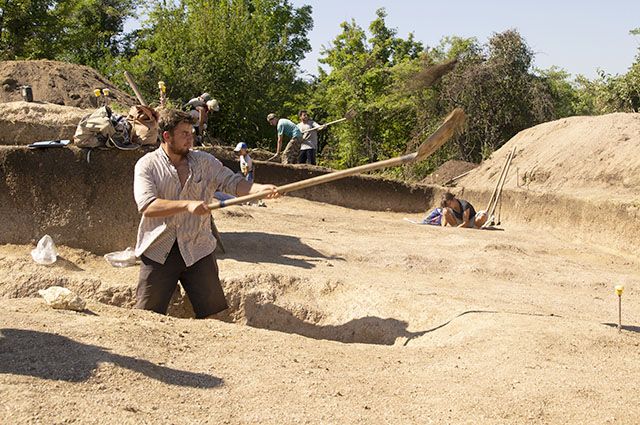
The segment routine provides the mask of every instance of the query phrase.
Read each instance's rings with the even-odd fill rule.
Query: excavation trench
[[[408,324],[401,320],[371,316],[355,318],[344,323],[333,323],[332,316],[339,312],[336,307],[326,303],[321,305],[316,300],[330,295],[340,284],[335,282],[325,282],[315,294],[308,281],[285,275],[266,273],[222,280],[229,308],[216,318],[231,323],[303,336],[308,338],[330,340],[346,343],[357,343],[381,345],[393,345],[398,338],[412,336],[406,329]],[[124,308],[135,308],[135,287],[130,285],[104,285],[99,278],[77,278],[58,276],[54,273],[30,272],[13,275],[10,281],[0,280],[0,297],[9,298],[39,297],[38,290],[54,286],[62,286],[70,289],[85,299]],[[179,286],[169,304],[168,315],[180,318],[194,318],[193,309],[184,291]],[[27,267],[16,267],[23,270]]]

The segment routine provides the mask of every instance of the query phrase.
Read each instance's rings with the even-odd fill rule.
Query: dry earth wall
[[[0,147],[0,218],[4,224],[0,228],[0,243],[33,243],[45,234],[50,234],[56,243],[84,249],[100,254],[134,245],[139,217],[133,199],[133,167],[144,152],[104,150],[93,150],[87,162],[87,151],[73,147],[32,150],[25,147]],[[352,177],[288,195],[360,209],[418,212],[425,210],[433,194],[433,188],[425,186],[410,186],[400,182],[368,177]],[[280,185],[328,172],[314,167],[288,166],[272,163],[256,162],[256,180]],[[220,158],[225,165],[237,171],[237,162],[230,158]]]
[[[511,223],[522,223],[531,225],[533,231],[554,233],[560,238],[576,241],[582,241],[599,244],[607,248],[611,248],[631,253],[640,248],[640,204],[634,202],[622,203],[615,201],[610,202],[587,200],[562,194],[537,192],[524,189],[505,189],[502,194],[502,200],[496,210],[499,214],[503,226],[507,226]],[[473,201],[480,209],[485,209],[493,191],[473,189],[464,191],[464,197]]]
[[[56,243],[84,249],[99,254],[134,246],[139,216],[134,205],[132,190],[134,164],[144,152],[103,150],[93,151],[87,162],[87,151],[73,147],[32,150],[25,147],[0,147],[0,231],[0,243],[33,243],[45,234],[51,235]],[[517,222],[532,225],[532,229],[556,232],[561,237],[600,243],[623,250],[634,251],[639,245],[640,236],[639,205],[614,203],[595,203],[565,196],[522,190],[505,190],[501,210],[502,226]],[[444,188],[422,185],[409,185],[401,182],[366,176],[356,176],[306,189],[289,195],[351,208],[412,213],[420,213],[434,205]],[[264,162],[256,162],[256,181],[281,185],[327,173],[323,168],[306,166],[290,166]],[[474,203],[478,209],[484,208],[491,194],[491,190],[467,190],[461,195]],[[222,157],[223,164],[237,171],[237,162],[229,157]],[[455,193],[461,193],[461,188],[455,188]]]

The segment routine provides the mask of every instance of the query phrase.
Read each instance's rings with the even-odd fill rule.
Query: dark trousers
[[[307,164],[316,165],[316,150],[314,149],[306,149],[304,150],[300,150],[298,158],[298,163],[303,164]]]
[[[190,299],[197,318],[203,318],[222,311],[228,307],[219,279],[219,272],[215,258],[212,253],[201,259],[191,266],[187,267],[180,253],[178,245],[175,242],[164,264],[157,263],[143,255],[141,259],[142,264],[140,270],[139,279],[136,296],[136,308],[155,311],[162,314],[166,314],[169,303],[179,280]]]

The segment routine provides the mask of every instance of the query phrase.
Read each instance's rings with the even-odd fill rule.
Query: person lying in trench
[[[443,213],[441,223],[442,226],[447,226],[469,228],[481,228],[485,223],[487,219],[487,215],[485,211],[480,211],[476,213],[476,211],[472,204],[465,200],[456,198],[450,191],[443,194],[441,202],[442,212]]]
[[[236,174],[208,152],[192,150],[194,142],[193,119],[188,113],[172,109],[161,111],[158,124],[162,142],[159,148],[139,159],[135,166],[134,183],[134,197],[141,216],[135,253],[142,261],[136,296],[136,307],[165,314],[178,281],[182,284],[192,304],[197,318],[204,318],[220,312],[228,308],[220,282],[215,256],[216,239],[212,233],[210,211],[206,201],[211,201],[217,188],[227,193],[239,196],[267,191],[269,198],[280,196],[275,185],[248,182],[242,174]]]

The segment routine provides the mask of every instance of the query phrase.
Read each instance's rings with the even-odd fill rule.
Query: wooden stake
[[[487,223],[490,223],[491,217],[495,214],[495,210],[499,199],[500,199],[503,187],[506,180],[512,159],[515,153],[516,147],[514,146],[509,155],[506,162],[502,173],[498,183],[499,183],[496,189],[494,198],[487,211]]]
[[[134,92],[137,98],[141,105],[146,106],[147,106],[147,104],[144,99],[142,95],[139,91],[137,86],[134,81],[132,77],[128,72],[129,71],[124,71],[124,74],[127,81]]]

